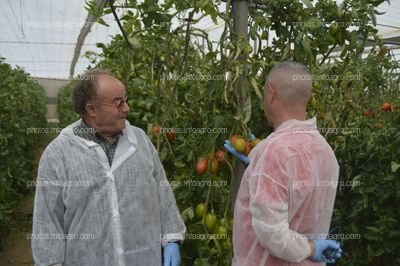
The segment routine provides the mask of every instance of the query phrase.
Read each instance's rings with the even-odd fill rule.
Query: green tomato
[[[215,214],[216,213],[208,213],[207,215],[206,213],[205,220],[205,224],[207,228],[207,229],[211,231],[215,226],[217,223],[217,218]]]
[[[226,235],[228,233],[228,229],[224,226],[221,226],[221,225],[217,227],[217,234]]]
[[[227,250],[232,250],[232,243],[230,239],[227,239],[223,241],[222,244],[223,248]]]
[[[201,204],[198,204],[195,210],[196,217],[199,219],[202,217],[206,209],[206,207],[204,203],[199,203]]]
[[[227,224],[227,220],[224,218],[222,218],[221,220],[220,218],[219,225],[226,226]]]

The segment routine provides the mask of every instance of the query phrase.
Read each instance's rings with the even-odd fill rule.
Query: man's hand
[[[249,158],[245,155],[242,153],[237,152],[231,145],[230,141],[229,140],[225,140],[225,142],[224,146],[232,155],[236,157],[241,161],[247,165],[250,163]]]
[[[340,244],[336,241],[332,240],[320,239],[316,239],[314,240],[309,242],[310,244],[311,250],[310,259],[317,262],[332,263],[334,263],[336,259],[341,258],[342,256],[342,249],[340,248]]]
[[[229,140],[225,140],[225,142],[224,146],[232,155],[236,157],[241,161],[247,165],[251,162],[250,161],[248,157],[245,154],[237,152],[231,145],[230,141]],[[257,138],[253,135],[255,134],[251,134],[249,140],[252,141],[256,139]]]
[[[177,243],[167,243],[164,248],[164,266],[179,266],[181,261],[179,246]]]

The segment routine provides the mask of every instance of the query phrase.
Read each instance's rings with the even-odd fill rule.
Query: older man
[[[98,70],[85,74],[73,92],[74,109],[82,118],[61,131],[60,135],[47,147],[42,156],[39,165],[33,220],[32,251],[36,265],[75,265],[99,266],[104,265],[151,266],[162,265],[162,245],[164,248],[164,265],[180,265],[179,247],[186,229],[179,212],[171,188],[166,181],[165,174],[156,150],[143,130],[130,125],[126,118],[129,108],[127,102],[125,86],[109,72]]]
[[[264,89],[264,99],[265,115],[275,131],[259,144],[249,155],[250,163],[244,174],[235,203],[233,237],[234,253],[233,266],[252,266],[321,265],[320,263],[333,262],[341,256],[341,249],[336,241],[326,239],[329,229],[337,186],[334,181],[338,181],[339,167],[332,149],[318,131],[315,118],[306,120],[306,106],[311,94],[311,77],[307,68],[299,63],[288,61],[279,64],[272,69],[268,76]],[[241,154],[237,154],[240,159],[247,159]]]

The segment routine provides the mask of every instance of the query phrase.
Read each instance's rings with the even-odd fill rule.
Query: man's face
[[[95,103],[95,116],[93,120],[99,129],[100,133],[111,134],[116,134],[125,128],[125,123],[127,114],[130,110],[130,109],[126,102],[122,101],[119,106],[120,107],[116,106],[119,101],[124,99],[126,92],[124,85],[117,79],[111,76],[105,75],[99,75],[97,81],[99,85],[97,93],[97,97]]]

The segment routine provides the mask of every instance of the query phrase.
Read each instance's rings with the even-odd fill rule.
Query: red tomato
[[[252,148],[252,146],[250,142],[248,141],[246,141],[245,144],[245,148],[243,152],[246,156],[251,152]]]
[[[175,136],[175,132],[173,131],[169,131],[167,134],[167,138],[169,142],[172,142],[174,140]]]
[[[373,115],[373,110],[369,111],[365,111],[364,113],[364,116],[367,118],[371,118]]]
[[[200,175],[202,175],[206,173],[208,168],[208,160],[205,158],[201,158],[197,163],[196,168],[196,172]]]
[[[226,163],[229,158],[228,157],[227,151],[223,149],[221,149],[216,152],[215,157],[218,163],[222,165]]]
[[[382,110],[383,111],[388,112],[386,111],[391,111],[391,105],[389,103],[385,102],[385,104],[384,102],[381,108]]]

